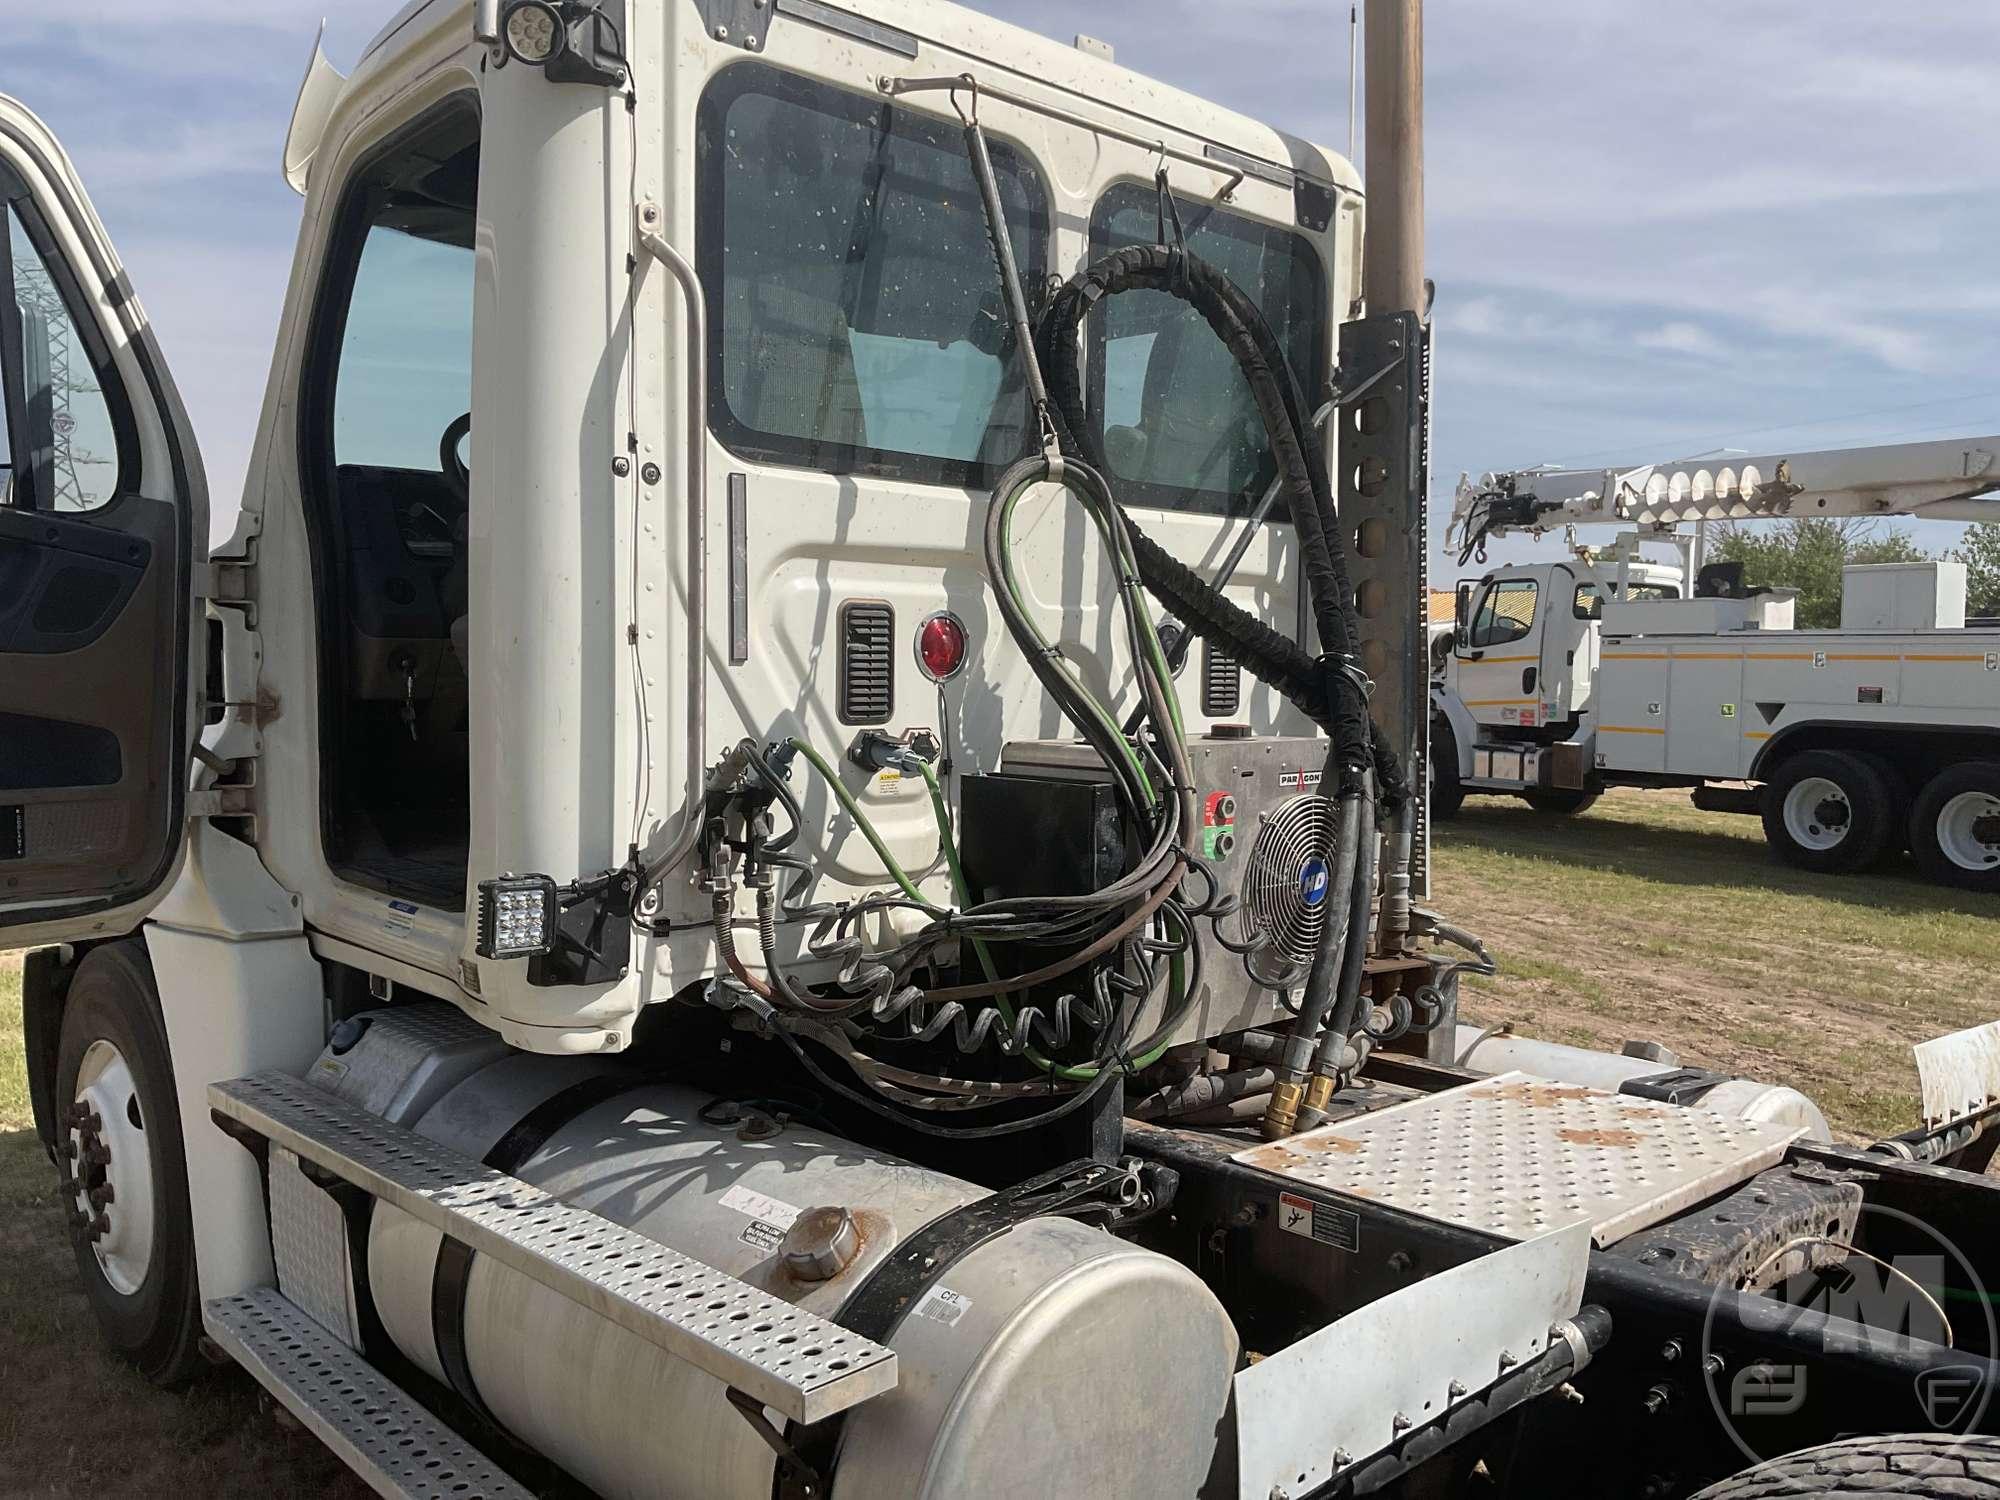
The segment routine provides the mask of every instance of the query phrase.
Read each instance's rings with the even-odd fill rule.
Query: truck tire
[[[178,1385],[196,1370],[201,1329],[192,1227],[179,1105],[156,988],[142,941],[127,940],[94,949],[81,961],[67,997],[58,1046],[54,1096],[61,1202],[67,1214],[80,1279],[106,1340],[115,1352],[157,1385]]]
[[[1977,891],[2000,891],[2000,761],[1972,761],[1945,768],[1927,783],[1916,800],[1909,819],[1910,847],[1917,864],[1927,877],[1940,883]]]
[[[1433,722],[1429,754],[1429,801],[1430,815],[1433,820],[1442,821],[1454,818],[1462,808],[1466,793],[1459,776],[1456,739],[1447,722],[1440,717]]]
[[[1762,820],[1767,839],[1782,859],[1796,867],[1820,873],[1854,873],[1877,864],[1889,850],[1896,835],[1894,794],[1878,769],[1866,758],[1841,751],[1809,750],[1785,760],[1762,791]]]
[[[1897,856],[1910,848],[1909,833],[1913,791],[1908,778],[1889,756],[1875,752],[1856,750],[1855,755],[1875,768],[1881,776],[1890,796],[1891,837],[1885,853]]]
[[[1789,1497],[1793,1500],[1845,1500],[1849,1497],[1902,1497],[1906,1500],[1978,1500],[2000,1496],[2000,1440],[1993,1437],[1928,1433],[1854,1438],[1807,1449],[1764,1463],[1698,1492],[1691,1500],[1762,1500],[1766,1497]]]
[[[1537,813],[1554,816],[1571,816],[1583,812],[1598,800],[1600,793],[1593,790],[1571,789],[1545,789],[1520,793],[1522,800]]]

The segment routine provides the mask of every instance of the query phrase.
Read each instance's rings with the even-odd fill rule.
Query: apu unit
[[[1235,909],[1218,920],[1196,919],[1202,981],[1193,1005],[1171,1038],[1174,1043],[1194,1042],[1288,1019],[1282,996],[1297,989],[1329,918],[1331,803],[1318,792],[1327,742],[1307,737],[1247,737],[1223,728],[1188,743],[1201,822],[1199,854],[1213,873],[1219,896],[1233,898]],[[962,778],[960,830],[965,868],[974,900],[1067,893],[1099,887],[1123,866],[1127,834],[1118,827],[1110,783],[1092,747],[1073,741],[1016,741],[1005,746],[1000,773]]]

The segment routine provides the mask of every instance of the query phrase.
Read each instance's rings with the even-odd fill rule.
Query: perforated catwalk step
[[[264,1289],[203,1304],[207,1333],[378,1494],[402,1500],[532,1500],[532,1493],[431,1415],[276,1290]]]
[[[216,1114],[318,1165],[439,1230],[587,1307],[797,1423],[811,1423],[895,1387],[898,1372],[894,1352],[586,1210],[565,1204],[540,1189],[279,1072],[210,1085],[209,1099]]]

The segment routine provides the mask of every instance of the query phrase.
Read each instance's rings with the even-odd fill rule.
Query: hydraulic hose
[[[1198,1113],[1266,1092],[1273,1086],[1275,1075],[1269,1067],[1255,1067],[1231,1072],[1198,1074],[1182,1083],[1159,1089],[1136,1100],[1128,1108],[1128,1114],[1140,1119],[1164,1119]]]
[[[1348,1041],[1365,1021],[1368,1007],[1362,991],[1369,940],[1369,920],[1374,898],[1375,845],[1377,828],[1376,809],[1371,799],[1361,798],[1357,833],[1358,845],[1352,866],[1356,876],[1347,894],[1350,902],[1346,915],[1347,939],[1343,950],[1333,1007],[1319,1036],[1312,1063],[1313,1072],[1298,1113],[1296,1128],[1308,1129],[1322,1122],[1345,1061]]]
[[[1322,642],[1338,656],[1351,657],[1359,640],[1344,548],[1332,526],[1333,507],[1330,484],[1305,410],[1274,334],[1255,304],[1216,267],[1180,249],[1160,245],[1130,247],[1112,252],[1072,279],[1054,296],[1038,330],[1039,354],[1062,435],[1093,463],[1102,464],[1088,423],[1079,420],[1085,406],[1076,333],[1089,308],[1104,296],[1141,289],[1168,293],[1188,303],[1205,319],[1242,371],[1266,430],[1292,520],[1299,532],[1312,607]]]
[[[1360,834],[1365,797],[1345,795],[1338,799],[1335,832],[1327,855],[1333,883],[1325,898],[1328,918],[1301,992],[1299,1010],[1285,1038],[1264,1123],[1264,1136],[1274,1140],[1292,1133],[1303,1101],[1316,1045],[1336,1000],[1339,977],[1348,953],[1357,945],[1350,921],[1352,889],[1360,883],[1358,867],[1365,856]],[[1326,779],[1331,779],[1333,768],[1330,755]]]
[[[1367,715],[1364,684],[1356,659],[1359,637],[1342,533],[1323,454],[1275,337],[1256,306],[1222,272],[1179,248],[1162,245],[1114,251],[1070,281],[1055,296],[1036,333],[1059,436],[1067,448],[1100,462],[1102,455],[1084,405],[1078,332],[1088,309],[1103,297],[1134,289],[1167,292],[1194,307],[1237,360],[1265,427],[1282,493],[1301,546],[1305,584],[1326,657],[1318,660],[1223,597],[1131,525],[1133,548],[1147,587],[1193,631],[1220,646],[1327,728],[1332,742],[1324,783],[1343,804],[1329,861],[1335,875],[1330,918],[1306,978],[1298,1019],[1286,1037],[1265,1122],[1267,1136],[1289,1134],[1308,1099],[1306,1079],[1318,1053],[1343,1057],[1365,969],[1374,881],[1376,793],[1392,813],[1407,803],[1407,782],[1388,739]],[[1315,1081],[1309,1089],[1315,1103],[1329,1090]]]
[[[1348,570],[1324,458],[1275,336],[1255,304],[1214,266],[1177,248],[1153,246],[1119,249],[1075,277],[1056,294],[1038,329],[1037,344],[1047,375],[1055,425],[1066,450],[1100,464],[1103,460],[1084,407],[1077,330],[1090,307],[1106,296],[1137,289],[1165,292],[1189,303],[1221,338],[1242,371],[1266,431],[1291,520],[1300,539],[1306,587],[1327,659],[1320,661],[1222,596],[1133,525],[1133,548],[1146,586],[1193,632],[1213,641],[1327,727],[1340,757],[1343,781],[1350,783],[1362,767],[1379,758],[1370,727],[1355,654],[1359,637]]]

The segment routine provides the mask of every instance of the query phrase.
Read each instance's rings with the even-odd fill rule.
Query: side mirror
[[[1453,635],[1455,651],[1463,651],[1469,643],[1469,620],[1472,590],[1472,583],[1461,581],[1456,585],[1455,598],[1454,629]]]

